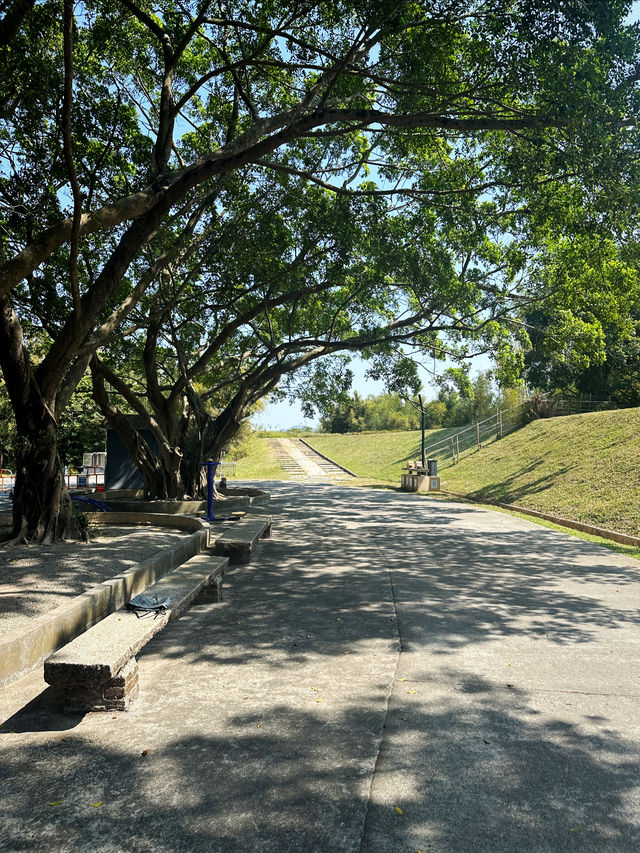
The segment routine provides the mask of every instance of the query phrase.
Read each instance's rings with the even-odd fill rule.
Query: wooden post
[[[459,437],[460,436],[456,435],[456,462],[459,462],[460,453],[459,448]]]
[[[479,421],[476,421],[477,442],[477,446],[479,450],[481,448],[480,435]]]

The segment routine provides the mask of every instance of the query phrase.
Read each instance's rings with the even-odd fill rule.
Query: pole
[[[426,469],[425,442],[425,414],[421,395],[419,393],[418,398],[420,407],[421,415],[421,457],[422,467]]]
[[[211,459],[202,464],[207,467],[207,511],[206,520],[210,522],[214,520],[213,504],[214,496],[214,475],[216,463]]]

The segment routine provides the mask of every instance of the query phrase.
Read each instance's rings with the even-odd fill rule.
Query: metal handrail
[[[454,462],[464,453],[472,449],[478,449],[484,443],[491,440],[490,435],[496,440],[526,425],[520,419],[518,412],[530,402],[530,398],[514,406],[502,410],[498,409],[495,413],[481,421],[474,422],[457,432],[426,446],[425,453],[432,456],[451,457]],[[564,416],[613,404],[607,400],[559,398],[553,401],[554,409],[558,416]]]

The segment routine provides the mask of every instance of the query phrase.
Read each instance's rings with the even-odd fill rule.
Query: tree
[[[153,8],[133,0],[76,6],[47,1],[34,5],[14,3],[1,60],[2,227],[8,240],[0,274],[0,363],[15,414],[19,438],[13,538],[44,541],[75,532],[70,503],[64,493],[57,450],[57,422],[94,353],[103,346],[149,285],[145,253],[150,247],[154,276],[167,267],[200,227],[192,218],[204,205],[209,219],[221,211],[223,186],[234,177],[252,186],[267,173],[300,177],[340,193],[383,193],[391,201],[417,199],[442,231],[456,230],[463,270],[469,262],[464,241],[476,242],[484,229],[519,231],[524,216],[535,210],[536,227],[565,218],[558,210],[571,204],[584,209],[579,228],[601,226],[608,210],[612,220],[634,210],[635,138],[637,29],[621,26],[628,3],[495,3],[491,13],[462,3],[339,3],[302,6],[278,1],[262,5],[164,2]],[[22,328],[25,308],[37,300],[59,315],[48,354],[36,367],[31,363]],[[440,257],[436,241],[432,246],[433,273],[437,276]],[[483,272],[470,269],[466,284],[473,287]],[[509,262],[513,271],[520,263],[515,250]]]
[[[387,215],[376,199],[345,200],[312,186],[294,191],[275,182],[258,190],[262,204],[244,207],[212,244],[198,241],[196,253],[186,252],[179,263],[172,264],[131,315],[130,335],[92,360],[95,396],[112,427],[118,431],[144,477],[148,495],[172,498],[197,489],[202,458],[217,458],[256,402],[283,382],[283,394],[294,394],[311,411],[312,406],[339,417],[341,400],[351,407],[339,429],[355,430],[360,423],[360,403],[352,405],[345,396],[349,386],[348,353],[361,350],[371,358],[371,374],[397,393],[418,392],[416,367],[405,345],[436,346],[439,336],[451,340],[472,334],[487,343],[493,339],[496,321],[509,315],[514,306],[501,285],[500,253],[484,266],[483,280],[472,287],[456,268],[457,232],[439,236],[438,277],[434,278],[431,238],[423,216]],[[401,410],[396,396],[395,407],[376,428],[410,428],[409,410]],[[156,439],[156,453],[127,422],[126,411],[135,412]],[[410,244],[400,253],[396,246],[400,233]],[[478,243],[483,254],[487,249],[485,234]]]
[[[386,393],[377,396],[371,395],[362,401],[356,390],[352,397],[333,401],[323,414],[320,421],[321,428],[324,432],[339,433],[371,431],[415,430],[420,428],[420,413],[412,407],[405,405],[405,400],[396,394]],[[432,421],[436,412],[430,412]]]
[[[103,450],[105,442],[104,418],[93,400],[90,377],[84,377],[73,394],[58,423],[57,439],[59,455],[63,464],[67,465],[82,466],[84,453]]]
[[[364,402],[356,390],[352,396],[345,400],[338,400],[331,404],[326,413],[321,419],[320,423],[322,431],[333,433],[342,433],[361,432],[366,429],[365,413],[366,411]]]
[[[472,382],[472,398],[471,409],[472,419],[476,421],[481,421],[495,414],[496,407],[498,401],[493,386],[493,379],[491,371],[479,372]]]
[[[557,241],[540,259],[537,272],[550,296],[542,304],[531,306],[523,312],[522,319],[527,336],[524,342],[523,374],[529,388],[535,390],[590,394],[599,399],[612,399],[626,405],[640,405],[640,359],[640,279],[638,275],[636,243],[619,248],[610,240],[585,241],[583,247],[574,241]]]

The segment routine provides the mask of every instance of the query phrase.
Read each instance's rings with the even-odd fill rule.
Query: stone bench
[[[138,691],[138,668],[135,656],[152,637],[184,612],[196,598],[217,601],[221,600],[221,583],[228,559],[214,555],[209,551],[195,556],[171,572],[145,591],[145,595],[156,595],[159,600],[170,598],[170,604],[165,613],[151,613],[140,618],[130,609],[121,609],[111,614],[46,659],[44,666],[44,676],[47,683],[64,688],[66,707],[86,711],[126,710]]]
[[[215,553],[228,557],[231,564],[242,564],[251,562],[253,548],[259,539],[271,537],[271,516],[248,514],[236,523],[224,533],[215,539],[212,547]]]

